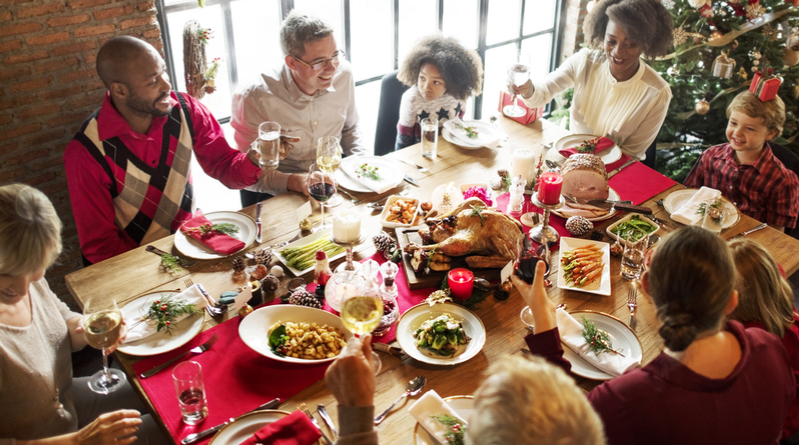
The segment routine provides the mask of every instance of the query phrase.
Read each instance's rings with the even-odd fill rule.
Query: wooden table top
[[[446,367],[423,364],[409,357],[402,359],[381,353],[383,370],[377,378],[375,399],[376,413],[382,410],[404,391],[407,382],[416,375],[424,374],[428,380],[427,389],[434,389],[443,397],[474,393],[481,383],[488,364],[507,354],[518,354],[524,347],[525,328],[518,315],[525,305],[518,292],[514,291],[507,301],[485,300],[476,311],[487,329],[487,339],[481,353],[462,365]],[[81,305],[88,297],[103,294],[116,297],[121,306],[141,295],[156,290],[185,288],[184,279],[188,276],[194,283],[202,283],[212,296],[242,285],[233,278],[229,259],[207,260],[174,276],[159,270],[159,259],[141,247],[68,275],[66,281],[71,294]],[[554,142],[568,132],[544,120],[525,126],[502,117],[497,123],[510,137],[502,148],[471,150],[457,147],[440,138],[437,159],[432,161],[421,157],[419,144],[390,154],[386,158],[401,158],[429,168],[424,174],[403,163],[396,164],[418,182],[421,187],[406,186],[413,196],[427,201],[433,189],[443,183],[487,182],[495,177],[497,169],[510,167],[514,148],[542,149],[540,143]],[[548,294],[557,303],[566,303],[569,311],[588,310],[604,312],[627,323],[629,316],[626,300],[629,283],[619,276],[620,259],[611,257],[612,294],[608,297],[551,287]],[[249,251],[293,239],[300,233],[294,210],[309,199],[297,193],[287,193],[264,202],[263,244],[249,246]],[[636,333],[643,347],[643,364],[649,363],[664,347],[657,331],[659,326],[654,308],[649,298],[643,295],[638,300]],[[798,241],[770,227],[747,236],[763,244],[789,275],[798,270]],[[414,419],[405,411],[413,401],[405,401],[378,428],[381,443],[413,443]],[[336,401],[325,387],[324,381],[319,381],[283,403],[282,408],[291,411],[302,401],[311,407],[324,404],[336,422]],[[669,214],[655,203],[683,185],[677,184],[642,204],[652,208],[656,217],[669,220]],[[760,223],[742,214],[740,220],[732,227],[723,231],[722,236],[727,239]],[[139,358],[121,353],[116,355],[129,376],[133,376],[132,366]],[[173,235],[151,244],[165,251],[174,252]],[[589,390],[600,382],[575,376],[580,387]],[[603,230],[619,218],[597,222],[595,228]],[[367,201],[378,201],[380,197],[370,194],[353,194]],[[362,258],[375,253],[371,245],[356,256]],[[661,229],[662,236],[681,225],[674,223]],[[380,230],[376,216],[367,222],[369,227]],[[206,315],[204,330],[218,324]],[[241,211],[255,217],[255,205]],[[136,378],[130,378],[133,384],[146,398]],[[346,201],[342,208],[353,206]],[[305,275],[307,282],[314,277]],[[396,193],[397,188],[384,195]],[[553,266],[558,256],[553,255]]]

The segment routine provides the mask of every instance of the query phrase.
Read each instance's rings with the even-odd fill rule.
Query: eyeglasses
[[[293,58],[298,61],[315,71],[319,71],[326,67],[330,62],[338,63],[340,57],[345,57],[345,51],[339,50],[329,59],[319,60],[311,64],[308,63],[297,57],[292,55]]]

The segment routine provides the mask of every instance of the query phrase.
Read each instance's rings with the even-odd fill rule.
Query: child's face
[[[441,76],[436,66],[432,64],[423,64],[420,69],[418,81],[418,88],[421,94],[428,102],[440,98],[446,91],[446,85],[444,80]]]
[[[736,111],[732,111],[726,131],[726,136],[734,150],[738,152],[759,152],[763,147],[765,142],[771,139],[775,136],[776,130],[769,130],[763,123],[763,118],[753,118],[742,112]]]

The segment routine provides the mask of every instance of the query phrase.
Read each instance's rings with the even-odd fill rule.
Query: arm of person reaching
[[[525,339],[530,349],[535,355],[539,355],[569,373],[571,367],[570,363],[564,358],[557,326],[555,312],[556,308],[554,303],[550,300],[544,287],[545,263],[539,260],[536,269],[533,284],[528,284],[515,275],[511,276],[512,283],[520,293],[532,312],[534,320],[535,333],[527,335]]]
[[[624,153],[640,160],[644,160],[646,151],[656,138],[661,128],[667,114],[672,95],[671,90],[667,87],[657,92],[654,97],[649,111],[644,119],[638,127],[625,141],[620,147]]]
[[[569,88],[574,86],[576,77],[579,71],[586,63],[586,59],[589,51],[585,49],[575,54],[562,63],[556,70],[550,73],[541,81],[534,82],[529,79],[522,87],[516,87],[509,81],[509,92],[522,96],[528,106],[532,108],[537,108],[543,106],[548,103],[557,95]]]
[[[137,438],[133,435],[138,431],[138,427],[142,422],[139,411],[133,410],[118,410],[101,415],[87,426],[73,433],[47,438],[32,440],[18,440],[9,442],[18,445],[102,445],[109,444],[124,445],[134,443]],[[0,439],[0,443],[4,443],[3,439]]]
[[[82,144],[73,139],[66,149],[63,157],[71,206],[77,229],[82,253],[92,263],[96,263],[138,247],[137,243],[115,225],[115,213],[111,193],[112,184],[108,175]]]
[[[371,336],[367,335],[361,338],[351,337],[346,346],[337,358],[326,371],[325,378],[326,385],[338,402],[338,411],[340,436],[336,442],[337,445],[378,445],[378,438],[373,419],[374,411],[375,376],[371,348]]]

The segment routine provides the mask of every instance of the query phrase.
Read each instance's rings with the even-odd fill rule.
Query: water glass
[[[649,234],[645,234],[637,241],[626,241],[624,244],[623,254],[621,264],[621,274],[624,279],[630,281],[637,280],[640,278],[643,267],[644,258],[644,254],[647,248],[649,241]]]
[[[435,159],[437,155],[438,129],[438,120],[435,118],[425,118],[420,121],[421,130],[422,148],[421,155],[426,158]]]
[[[208,415],[208,411],[201,365],[194,361],[187,361],[179,364],[174,368],[172,373],[174,384],[180,407],[183,422],[190,425],[195,425],[201,422]]]
[[[280,133],[281,129],[279,123],[268,121],[259,124],[259,136],[253,144],[260,154],[259,165],[263,170],[277,170],[280,160]]]

